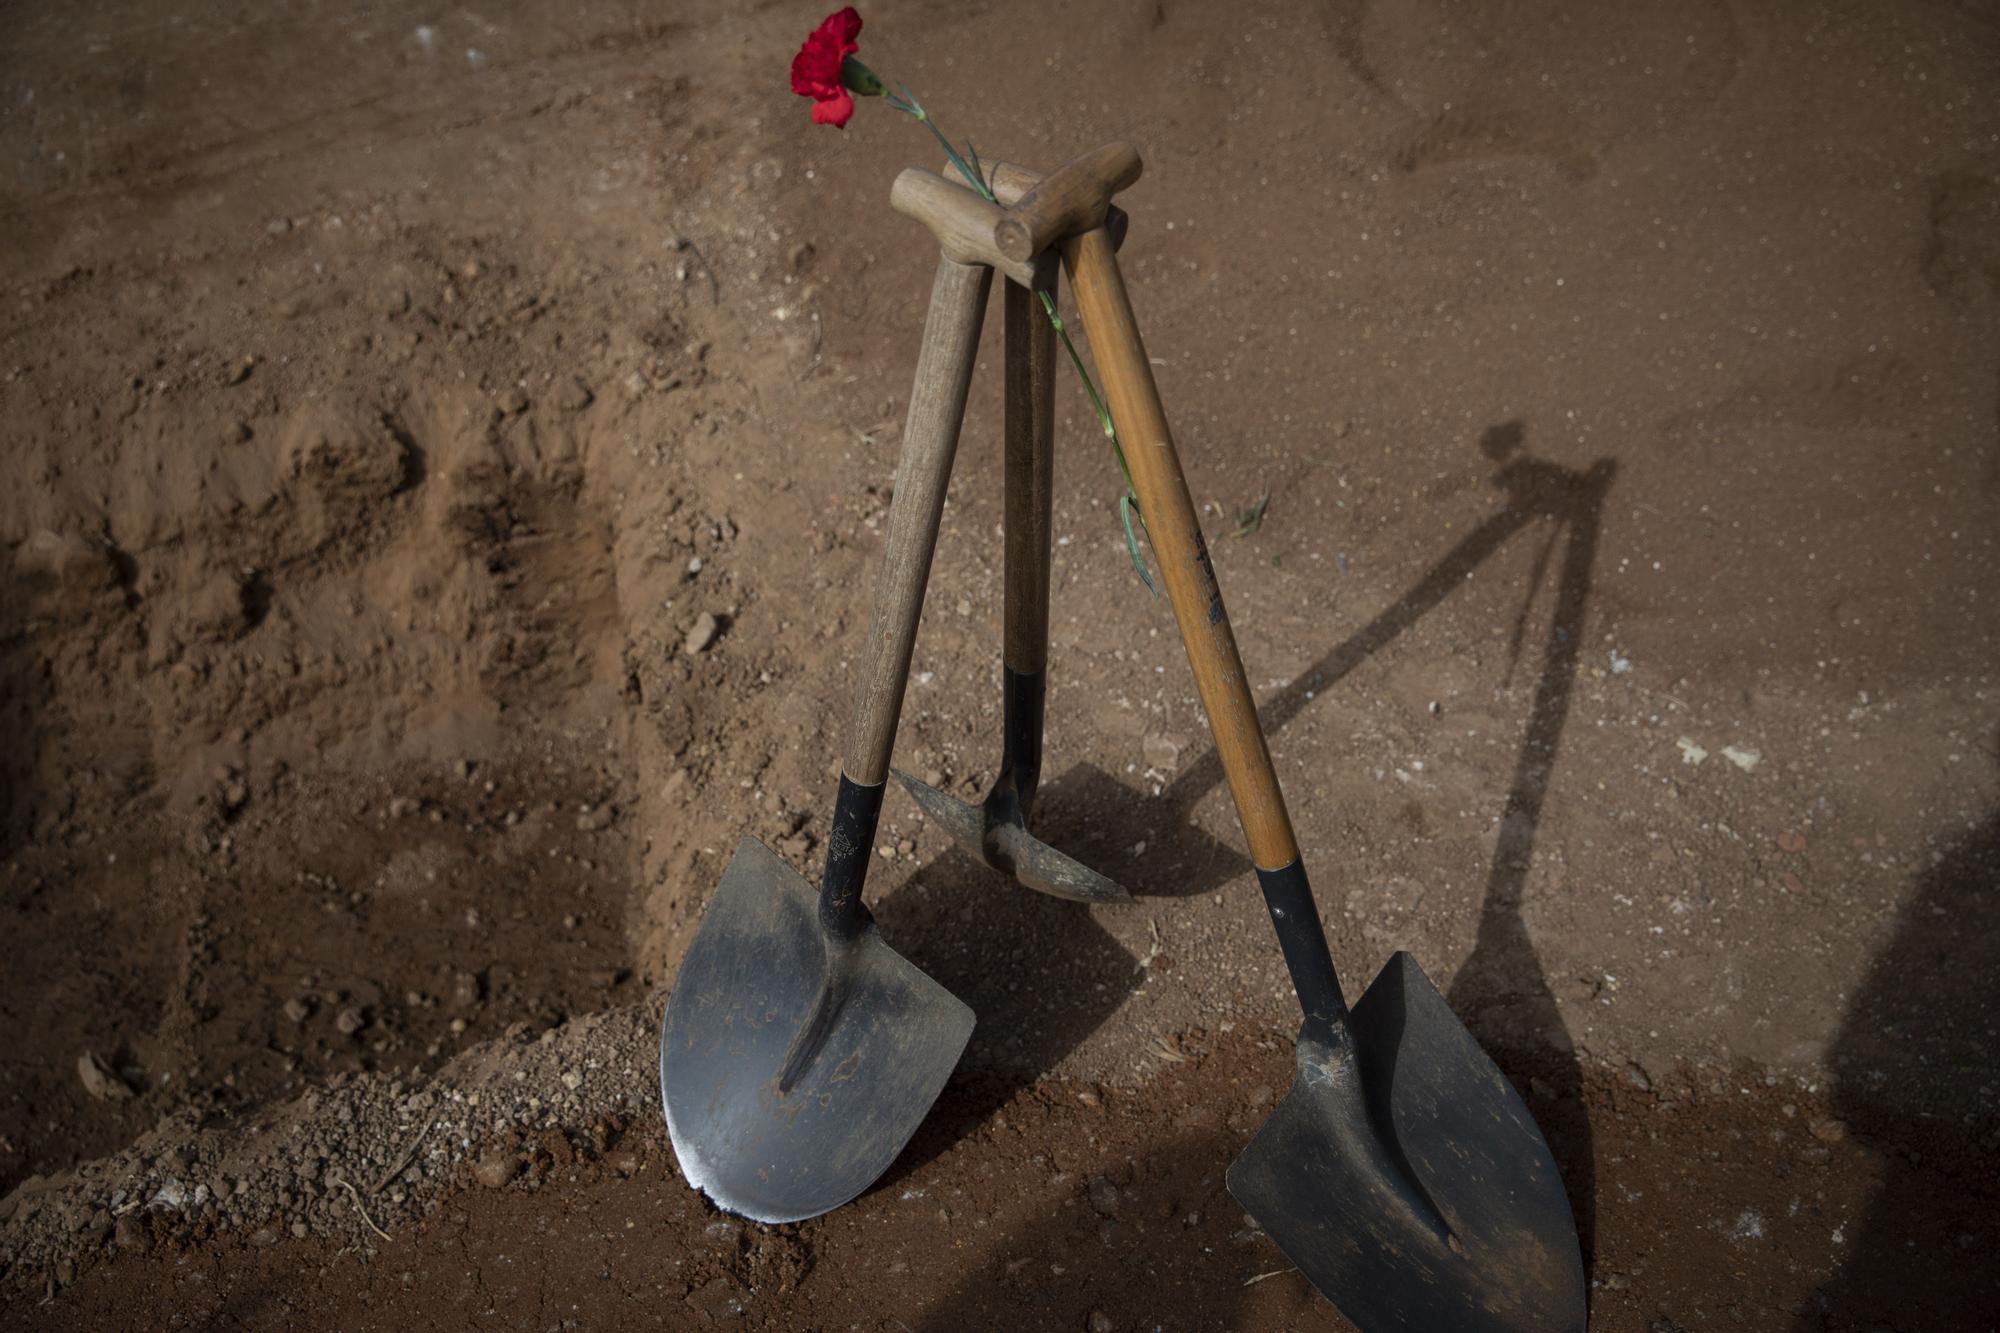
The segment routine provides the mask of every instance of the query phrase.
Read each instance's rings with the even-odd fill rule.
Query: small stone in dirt
[[[573,377],[558,391],[557,400],[558,406],[567,412],[578,412],[589,406],[594,401],[594,393],[579,379]]]
[[[621,1177],[628,1177],[636,1173],[640,1164],[637,1154],[629,1150],[617,1150],[606,1155],[604,1161],[607,1167]]]
[[[1247,1104],[1252,1108],[1260,1108],[1268,1104],[1274,1096],[1274,1089],[1268,1084],[1259,1084],[1251,1089],[1247,1097]]]
[[[688,1304],[708,1315],[710,1319],[717,1320],[740,1318],[745,1314],[745,1308],[732,1283],[725,1277],[716,1277],[697,1289],[686,1298]]]
[[[582,1076],[572,1069],[562,1074],[561,1081],[567,1089],[574,1091],[580,1087],[582,1080]]]
[[[1165,771],[1173,770],[1177,765],[1180,748],[1178,743],[1169,737],[1155,734],[1146,736],[1142,743],[1142,755],[1147,766]]]
[[[586,810],[577,817],[576,826],[578,830],[591,832],[600,831],[608,827],[612,822],[614,814],[612,807],[607,804]]]
[[[309,1019],[313,1011],[313,1004],[303,997],[294,997],[284,1002],[283,1011],[286,1018],[294,1024],[302,1024]]]
[[[415,798],[402,796],[398,796],[391,799],[388,805],[388,813],[393,818],[401,818],[416,814],[421,807],[421,801]]]
[[[719,633],[719,623],[714,615],[704,612],[696,620],[688,632],[682,646],[684,654],[692,656],[705,651],[714,643]]]
[[[119,1248],[130,1250],[144,1249],[150,1245],[150,1238],[139,1220],[135,1215],[129,1213],[117,1218],[114,1227],[114,1238]]]
[[[363,1010],[357,1006],[349,1006],[341,1010],[336,1018],[336,1028],[344,1036],[354,1036],[367,1026],[367,1018]]]
[[[483,1154],[473,1168],[474,1179],[483,1187],[495,1189],[502,1188],[511,1182],[519,1172],[520,1162],[518,1154],[495,1149]]]
[[[1115,1325],[1111,1318],[1102,1311],[1093,1311],[1089,1314],[1086,1324],[1089,1333],[1113,1333]]]
[[[93,1052],[85,1051],[78,1058],[76,1067],[79,1078],[88,1094],[99,1101],[124,1101],[132,1098],[133,1090],[103,1063]]]
[[[1746,773],[1754,770],[1761,761],[1763,755],[1758,751],[1734,745],[1724,746],[1721,752],[1724,758]]]
[[[452,989],[451,1002],[454,1007],[462,1009],[476,1006],[481,1000],[482,990],[479,977],[470,971],[461,971],[454,974]]]
[[[1848,1132],[1846,1124],[1837,1118],[1827,1117],[1812,1121],[1809,1128],[1814,1137],[1827,1144],[1837,1144],[1845,1140]]]
[[[1809,844],[1804,835],[1795,831],[1786,831],[1779,834],[1776,840],[1778,847],[1783,851],[1794,854],[1803,853]]]
[[[1107,1218],[1114,1218],[1118,1212],[1119,1198],[1117,1189],[1105,1176],[1099,1175],[1090,1178],[1086,1186],[1086,1192],[1091,1208],[1101,1216]]]

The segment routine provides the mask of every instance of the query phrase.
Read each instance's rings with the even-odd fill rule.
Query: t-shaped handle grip
[[[1064,236],[1095,228],[1104,218],[1112,197],[1138,180],[1143,166],[1137,150],[1130,143],[1114,142],[1074,160],[1045,177],[1014,204],[994,226],[993,241],[1000,255],[1016,263],[1025,263]]]

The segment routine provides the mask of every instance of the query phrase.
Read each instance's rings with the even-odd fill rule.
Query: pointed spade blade
[[[1028,887],[1057,898],[1087,903],[1128,903],[1132,896],[1118,884],[1031,835],[1022,824],[995,818],[985,806],[974,806],[943,793],[900,770],[893,770],[897,778],[931,820],[950,834],[958,843],[991,867],[1009,875]]]

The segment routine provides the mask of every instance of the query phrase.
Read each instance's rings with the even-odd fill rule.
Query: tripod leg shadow
[[[1538,484],[1559,486],[1567,495],[1560,515],[1562,544],[1553,611],[1535,694],[1511,781],[1488,874],[1474,948],[1454,978],[1447,997],[1518,1084],[1526,1083],[1531,1105],[1562,1171],[1578,1227],[1586,1273],[1591,1269],[1594,1244],[1595,1181],[1592,1134],[1584,1104],[1581,1065],[1522,914],[1528,876],[1576,680],[1604,500],[1617,468],[1602,460],[1583,472],[1541,478]],[[1530,587],[1530,605],[1550,552],[1545,548]],[[1514,638],[1518,650],[1530,606],[1525,605]],[[1544,470],[1552,465],[1529,462],[1516,465]]]

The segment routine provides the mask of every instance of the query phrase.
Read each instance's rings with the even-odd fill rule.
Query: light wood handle
[[[1131,471],[1147,534],[1173,606],[1195,680],[1257,868],[1280,871],[1298,860],[1298,849],[1212,566],[1178,460],[1150,366],[1108,234],[1102,227],[1066,238],[1061,244],[1083,322],[1105,390],[1108,406]]]
[[[978,340],[992,277],[991,268],[940,258],[908,409],[871,625],[861,651],[856,699],[844,766],[845,776],[862,787],[880,786],[886,778],[947,489],[977,355]]]
[[[1119,141],[1105,146],[1070,162],[1044,178],[1016,202],[995,225],[993,236],[998,253],[1013,262],[1026,262],[1064,236],[1096,227],[1102,220],[1113,196],[1139,180],[1143,164],[1134,146]]]
[[[963,265],[983,265],[999,270],[1015,283],[1032,284],[1044,265],[1038,266],[1032,256],[1020,262],[1007,258],[994,246],[994,227],[1004,216],[1002,209],[977,194],[922,168],[910,167],[900,173],[891,187],[891,207],[927,225],[946,257]]]
[[[1019,674],[1039,674],[1047,664],[1056,335],[1036,293],[1010,281],[1005,288],[1004,498],[1005,584],[1003,649],[1005,666]],[[1049,274],[1049,291],[1053,295],[1054,273]]]

